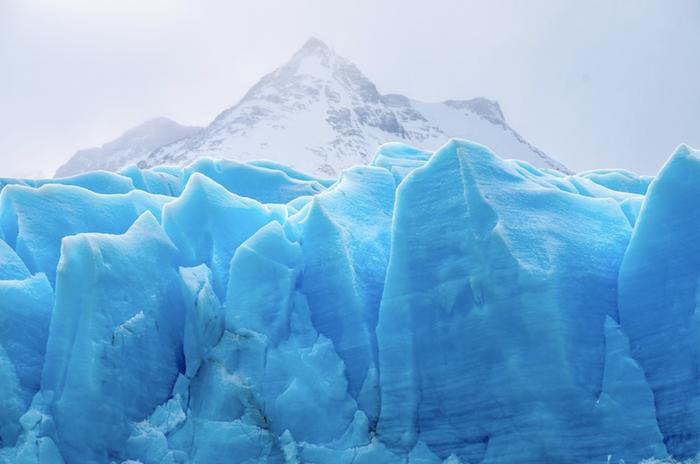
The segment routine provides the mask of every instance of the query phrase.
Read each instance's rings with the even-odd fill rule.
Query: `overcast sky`
[[[186,124],[206,125],[221,111],[235,103],[260,77],[283,63],[311,36],[317,36],[356,64],[385,93],[400,93],[426,101],[483,96],[499,100],[508,122],[527,140],[575,170],[617,166],[643,173],[654,174],[681,141],[700,147],[700,0],[648,1],[413,1],[349,0],[345,1],[87,0],[0,0],[0,175],[49,175],[78,149],[102,144],[151,117],[166,116]]]

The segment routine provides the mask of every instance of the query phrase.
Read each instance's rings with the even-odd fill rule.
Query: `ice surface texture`
[[[319,180],[273,162],[241,163],[204,158],[185,168],[125,169],[118,174],[99,172],[53,181],[3,181],[0,196],[0,463],[355,463],[595,463],[693,457],[700,449],[700,208],[700,154],[682,145],[655,179],[609,170],[569,175],[499,158],[483,146],[455,139],[433,153],[394,143],[381,146],[372,164],[347,169],[337,181]]]

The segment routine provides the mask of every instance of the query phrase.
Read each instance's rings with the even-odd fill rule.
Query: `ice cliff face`
[[[171,120],[162,117],[153,119],[127,131],[120,137],[102,146],[78,151],[63,165],[56,172],[55,177],[67,177],[85,172],[99,170],[116,171],[141,160],[151,152],[160,147],[196,133],[200,128],[181,125]]]
[[[310,39],[287,63],[262,79],[234,106],[224,111],[205,129],[175,143],[155,150],[139,165],[146,167],[167,164],[185,165],[200,157],[228,158],[243,161],[258,159],[271,159],[322,177],[337,176],[343,169],[360,164],[368,164],[378,146],[387,141],[402,142],[430,150],[444,143],[451,137],[461,137],[479,141],[504,156],[525,160],[538,167],[547,167],[567,172],[565,167],[528,143],[506,123],[498,103],[484,98],[428,103],[413,100],[401,95],[382,95],[371,81],[351,62],[335,53],[318,39]]]
[[[126,169],[118,174],[92,173],[51,182],[3,181],[0,204],[0,462],[27,463],[448,463],[636,462],[644,458],[689,458],[700,451],[700,375],[697,307],[700,276],[697,203],[700,154],[682,145],[654,180],[623,171],[597,171],[571,176],[518,161],[503,161],[482,145],[454,139],[434,153],[396,143],[382,146],[369,166],[352,167],[336,180],[317,179],[276,163],[202,159],[184,168]]]

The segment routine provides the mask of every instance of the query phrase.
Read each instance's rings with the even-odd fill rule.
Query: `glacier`
[[[402,463],[406,464],[601,463],[693,458],[700,450],[700,229],[700,153],[682,144],[655,178],[621,170],[600,170],[571,175],[496,156],[488,147],[455,138],[433,152],[398,143],[381,145],[370,165],[350,167],[337,179],[316,178],[272,161],[241,162],[202,158],[185,167],[125,168],[118,173],[94,172],[52,180],[0,179],[0,464],[157,463]]]

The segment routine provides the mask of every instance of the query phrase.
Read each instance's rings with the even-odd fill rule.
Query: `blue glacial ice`
[[[655,179],[616,169],[566,175],[495,156],[487,147],[455,139],[433,153],[394,143],[380,147],[371,165],[347,169],[338,180],[317,179],[276,163],[202,159],[185,168],[125,169],[118,173],[95,172],[58,180],[0,179],[0,464],[175,463],[461,464],[638,462],[643,459],[692,459],[700,450],[700,228],[700,153],[681,145]]]

